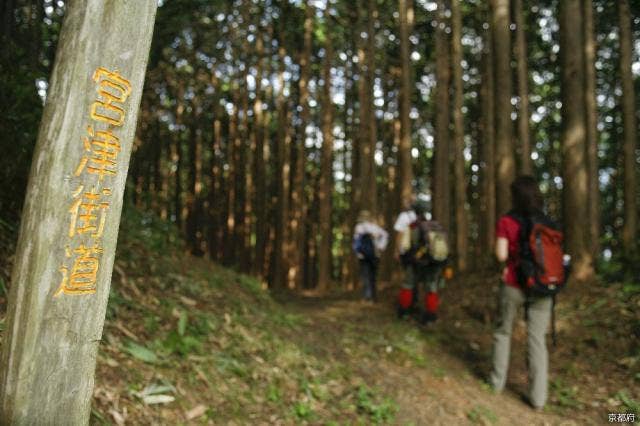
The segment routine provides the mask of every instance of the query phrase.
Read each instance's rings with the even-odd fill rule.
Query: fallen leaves
[[[109,409],[108,412],[116,424],[116,425],[121,426],[125,425],[126,418],[123,414],[118,411],[114,409]]]
[[[159,359],[155,353],[149,349],[143,346],[137,344],[133,342],[129,342],[125,345],[124,350],[137,359],[147,363],[157,363]]]
[[[168,392],[175,393],[176,389],[171,385],[164,384],[160,385],[156,384],[153,384],[146,387],[140,392],[133,392],[133,395],[141,399],[144,403],[148,405],[161,404],[166,404],[175,401],[175,397],[166,393]]]
[[[193,299],[189,298],[185,296],[180,296],[179,298],[181,302],[185,305],[189,307],[194,307],[197,305],[197,301]]]
[[[193,420],[198,418],[206,414],[207,408],[204,404],[199,404],[185,413],[185,417],[187,421]]]
[[[131,339],[137,342],[141,341],[140,340],[135,333],[134,333],[127,328],[119,321],[114,321],[113,326],[125,335]]]

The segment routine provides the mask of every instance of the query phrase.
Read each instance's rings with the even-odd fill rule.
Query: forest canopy
[[[459,270],[487,267],[493,240],[493,221],[509,207],[504,190],[516,174],[531,173],[540,181],[548,212],[565,224],[573,258],[613,279],[637,279],[637,125],[640,34],[640,3],[581,2],[591,11],[579,21],[562,21],[563,1],[478,1],[231,1],[165,0],[159,5],[128,182],[127,201],[180,226],[191,252],[260,276],[272,286],[306,288],[349,285],[355,280],[350,237],[359,210],[369,209],[388,230],[411,191],[432,203],[433,215],[449,229]],[[3,147],[2,225],[10,242],[16,233],[32,153],[66,2],[12,0],[2,4],[1,98],[0,130]],[[563,53],[564,34],[580,34],[577,59]],[[580,127],[579,152],[568,146],[567,123]],[[393,264],[390,254],[383,262],[383,275],[389,275]],[[579,71],[568,69],[579,59]],[[569,87],[573,78],[582,86]]]

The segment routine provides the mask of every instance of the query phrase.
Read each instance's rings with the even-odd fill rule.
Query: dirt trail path
[[[393,424],[436,425],[480,424],[521,425],[565,425],[586,424],[584,419],[579,421],[560,416],[548,409],[543,412],[535,412],[522,401],[517,391],[509,390],[499,395],[494,394],[483,381],[474,359],[470,362],[466,353],[459,357],[452,356],[441,339],[435,337],[445,332],[443,324],[422,328],[412,321],[400,321],[395,319],[392,290],[387,290],[380,298],[385,301],[374,305],[364,304],[357,299],[301,297],[289,301],[290,307],[297,313],[305,316],[313,326],[308,329],[305,338],[308,344],[321,349],[329,359],[336,358],[344,361],[349,358],[355,374],[396,401],[398,410]],[[420,340],[424,342],[420,347],[421,353],[412,355],[418,362],[386,356],[396,348],[370,342],[374,353],[364,353],[351,349],[348,343],[355,341],[357,348],[358,336],[375,340],[377,335],[392,333],[415,333],[416,328]]]

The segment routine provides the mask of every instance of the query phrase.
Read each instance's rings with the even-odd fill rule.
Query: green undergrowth
[[[311,320],[275,301],[257,280],[188,255],[174,228],[157,218],[128,209],[123,216],[103,340],[100,348],[91,420],[92,424],[186,424],[229,424],[279,423],[292,424],[371,424],[391,422],[397,409],[395,402],[375,386],[353,376],[353,364],[333,358],[328,362],[307,338]],[[390,345],[382,340],[372,344],[385,348]],[[400,346],[412,359],[420,356]]]
[[[476,405],[467,413],[467,417],[473,424],[492,425],[498,423],[498,418],[494,412],[489,408],[483,405]]]

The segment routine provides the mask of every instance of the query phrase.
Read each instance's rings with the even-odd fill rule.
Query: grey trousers
[[[529,382],[529,401],[535,407],[544,407],[548,392],[548,355],[545,337],[550,322],[552,302],[551,297],[532,297],[527,300],[523,291],[503,284],[500,290],[500,296],[499,307],[500,311],[498,323],[494,333],[493,370],[490,377],[491,383],[496,391],[502,391],[505,387],[510,356],[511,336],[514,322],[520,307],[527,303],[527,331]]]

